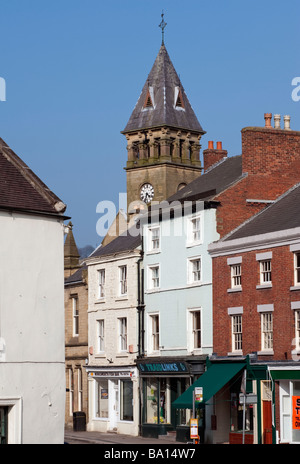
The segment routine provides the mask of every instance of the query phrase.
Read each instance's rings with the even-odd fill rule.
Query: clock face
[[[146,203],[150,203],[152,200],[154,196],[154,189],[152,185],[148,183],[147,183],[143,185],[140,192],[140,199]]]

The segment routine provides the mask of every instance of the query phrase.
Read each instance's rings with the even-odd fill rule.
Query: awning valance
[[[193,409],[193,390],[197,387],[203,387],[203,405],[213,396],[237,374],[246,367],[246,363],[216,363],[209,367],[206,372],[178,398],[172,403],[172,407],[180,409]]]

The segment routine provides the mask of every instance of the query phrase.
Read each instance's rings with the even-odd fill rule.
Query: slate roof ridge
[[[241,224],[227,234],[215,243],[217,243],[227,241],[235,234],[243,228],[249,224],[254,221],[259,217],[267,212],[268,212],[278,205],[279,201],[280,202],[298,188],[300,188],[300,183],[297,183],[277,198],[274,202],[269,204],[264,208],[246,220]],[[259,231],[257,235],[260,235]]]
[[[4,140],[0,136],[0,154],[2,153],[6,160],[10,163],[17,169],[19,173],[31,186],[49,205],[53,210],[54,213],[61,214],[65,212],[66,206],[54,192],[50,190],[48,186],[39,178],[19,156],[8,146]]]

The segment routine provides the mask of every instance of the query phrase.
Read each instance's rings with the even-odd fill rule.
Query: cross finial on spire
[[[159,26],[162,30],[162,45],[164,45],[164,29],[166,28],[167,24],[164,19],[164,13],[162,10],[161,18],[162,16],[162,20],[160,24],[159,25]]]

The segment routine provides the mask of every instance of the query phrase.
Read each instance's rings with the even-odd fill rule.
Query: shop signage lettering
[[[293,416],[293,429],[296,430],[300,430],[300,396],[293,396],[292,398]]]
[[[90,376],[99,377],[132,377],[132,374],[129,372],[92,372],[91,371]]]
[[[148,373],[152,373],[150,372],[156,373],[161,372],[161,373],[165,372],[166,373],[175,373],[186,372],[188,371],[187,367],[185,363],[179,362],[175,362],[173,363],[148,363],[138,364],[138,367],[141,372]]]

